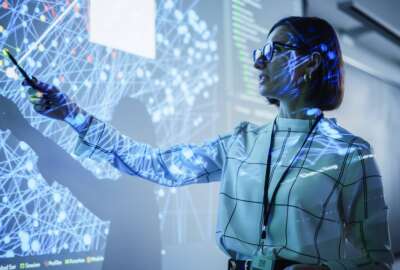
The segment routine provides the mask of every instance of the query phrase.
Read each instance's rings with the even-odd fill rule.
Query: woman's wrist
[[[72,113],[67,116],[64,120],[67,123],[78,133],[80,137],[83,137],[86,133],[86,132],[90,125],[92,118],[92,116],[81,108],[77,107],[77,109]]]

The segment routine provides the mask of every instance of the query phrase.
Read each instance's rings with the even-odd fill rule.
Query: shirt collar
[[[309,132],[311,129],[318,116],[317,114],[316,116],[311,119],[307,119],[287,118],[277,116],[276,119],[277,131],[286,131],[290,129],[292,131],[305,132]]]

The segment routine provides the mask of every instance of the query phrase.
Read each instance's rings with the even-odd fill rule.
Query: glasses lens
[[[257,49],[253,50],[253,62],[256,63],[258,59],[262,56],[262,51],[260,49]]]
[[[268,62],[270,62],[272,59],[273,47],[272,43],[267,43],[263,48],[262,54],[263,54]]]

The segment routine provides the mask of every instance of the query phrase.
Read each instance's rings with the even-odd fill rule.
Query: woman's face
[[[273,46],[273,54],[271,62],[264,62],[264,65],[260,66],[254,66],[260,71],[259,76],[259,93],[263,96],[280,100],[286,100],[298,97],[301,92],[299,88],[300,83],[299,82],[302,78],[301,67],[305,57],[299,56],[294,49],[287,48],[277,44]],[[266,42],[277,42],[285,44],[297,46],[289,28],[285,26],[278,26],[268,37]]]

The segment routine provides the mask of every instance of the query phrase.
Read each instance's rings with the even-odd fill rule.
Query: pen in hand
[[[10,53],[8,49],[3,49],[4,56],[9,58],[19,71],[24,79],[21,85],[30,87],[28,90],[29,100],[33,105],[35,111],[40,114],[48,117],[54,119],[65,121],[71,126],[80,134],[85,130],[90,120],[90,115],[82,109],[75,103],[71,101],[69,97],[53,85],[42,82],[38,80],[33,76],[29,76],[25,70],[20,66],[14,56]]]

